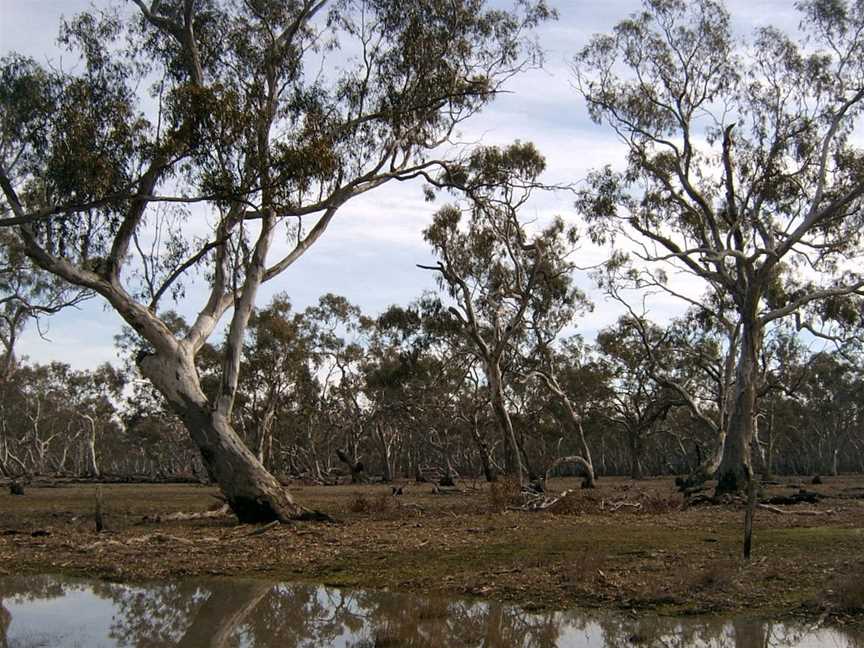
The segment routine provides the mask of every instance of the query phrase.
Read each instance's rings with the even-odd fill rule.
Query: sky
[[[615,23],[641,7],[639,0],[549,0],[559,10],[559,21],[543,26],[537,35],[546,52],[545,68],[530,71],[509,82],[506,93],[462,128],[462,140],[504,145],[516,139],[533,142],[547,159],[547,172],[543,179],[550,184],[578,183],[593,168],[622,165],[624,149],[608,128],[592,123],[571,81],[570,60],[595,32],[608,32]],[[420,184],[391,183],[346,204],[326,233],[296,264],[262,289],[257,305],[264,306],[276,292],[286,293],[297,310],[317,302],[319,295],[330,292],[342,295],[371,315],[393,303],[406,304],[434,285],[434,275],[415,266],[433,261],[430,251],[422,239],[422,230],[428,225],[437,206],[424,202]],[[33,324],[24,333],[17,353],[33,362],[61,361],[82,369],[117,360],[113,339],[122,326],[122,320],[97,298],[43,322],[41,334]],[[54,44],[61,15],[69,17],[91,5],[88,0],[0,0],[0,54],[16,51],[44,62],[69,63],[69,56]],[[727,2],[736,35],[746,36],[757,26],[773,25],[792,32],[799,20],[790,0],[734,0]],[[576,323],[576,330],[590,340],[598,330],[614,322],[621,309],[606,301],[582,272],[576,280],[596,303],[593,312]],[[541,219],[554,213],[575,220],[571,193],[562,191],[549,193],[531,203],[527,216]],[[680,304],[666,296],[650,297],[646,304],[653,319],[663,322],[683,310]],[[577,265],[588,266],[601,262],[609,252],[584,244],[576,256]],[[200,291],[191,290],[189,303],[174,306],[181,312],[201,304]],[[91,4],[104,7],[108,3],[97,0]]]

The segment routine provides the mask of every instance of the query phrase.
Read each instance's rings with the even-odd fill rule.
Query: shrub
[[[498,481],[490,483],[487,493],[490,509],[497,512],[505,510],[508,506],[518,506],[522,504],[521,487],[518,480],[511,477],[502,477]]]
[[[348,503],[348,510],[353,513],[367,514],[384,513],[388,512],[393,509],[394,503],[392,497],[387,493],[381,493],[371,497],[361,493]]]
[[[834,583],[832,588],[833,592],[831,599],[833,606],[839,611],[850,613],[864,612],[864,573],[854,573],[841,576]]]

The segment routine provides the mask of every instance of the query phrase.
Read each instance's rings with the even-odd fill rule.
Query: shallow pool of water
[[[533,613],[505,604],[456,600],[382,592],[347,590],[255,580],[190,579],[173,582],[131,585],[48,576],[0,578],[0,648],[73,647],[259,647],[316,648],[326,646],[350,648],[397,647],[563,647],[586,648],[647,646],[653,648],[864,648],[864,634],[742,619],[680,619],[590,611]]]

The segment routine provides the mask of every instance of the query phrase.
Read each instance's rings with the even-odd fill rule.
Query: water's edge
[[[17,648],[45,645],[82,646],[255,646],[339,646],[347,648],[371,648],[375,646],[482,646],[489,648],[569,646],[587,648],[637,646],[686,646],[712,648],[864,648],[864,629],[816,627],[791,620],[762,620],[743,617],[673,617],[595,609],[537,612],[497,602],[452,599],[248,579],[193,578],[172,581],[128,584],[54,575],[0,577],[0,645]]]

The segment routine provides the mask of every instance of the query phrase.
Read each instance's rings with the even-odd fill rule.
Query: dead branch
[[[574,491],[571,488],[562,492],[557,496],[547,496],[542,494],[532,495],[524,493],[525,499],[525,503],[517,507],[506,507],[510,510],[515,510],[535,512],[546,510],[555,505]]]
[[[607,510],[610,512],[616,512],[623,508],[632,508],[634,511],[642,509],[642,502],[630,502],[622,500],[615,502],[606,502],[606,500],[601,500],[601,510]]]
[[[199,519],[205,519],[226,517],[231,515],[230,507],[225,504],[217,509],[200,512],[186,513],[180,512],[162,515],[158,514],[154,516],[145,516],[142,519],[143,522],[152,522],[159,523],[167,521],[181,521]]]
[[[785,510],[769,504],[757,503],[756,507],[760,509],[766,510],[776,514],[787,515],[802,515],[809,516],[830,515],[834,513],[834,509],[829,509],[824,511],[814,510]]]

